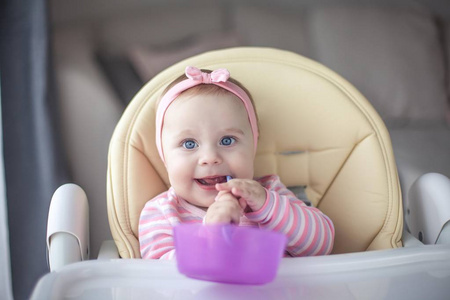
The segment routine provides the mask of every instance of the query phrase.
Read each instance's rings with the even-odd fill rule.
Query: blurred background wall
[[[13,290],[15,299],[27,299],[38,278],[48,271],[46,260],[46,245],[45,240],[46,220],[50,199],[54,189],[67,180],[64,163],[57,136],[56,103],[52,93],[50,55],[50,49],[48,3],[42,0],[23,0],[18,1],[2,1],[0,12],[1,32],[0,46],[1,50],[1,99],[3,139],[4,177],[6,196],[6,206],[9,243],[10,266]],[[4,289],[5,297],[8,297],[8,289]]]

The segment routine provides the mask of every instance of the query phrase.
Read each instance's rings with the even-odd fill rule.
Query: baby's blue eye
[[[182,145],[185,149],[189,149],[189,150],[193,149],[198,146],[196,142],[192,140],[187,140],[183,142]]]
[[[235,138],[231,137],[224,137],[223,139],[222,137],[220,144],[225,146],[229,146],[233,144],[235,142]]]

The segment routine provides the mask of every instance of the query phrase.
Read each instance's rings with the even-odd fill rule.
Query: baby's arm
[[[234,179],[229,182],[216,185],[216,188],[222,193],[229,192],[236,196],[242,202],[243,198],[250,209],[246,214],[247,218],[252,221],[259,223],[261,227],[285,233],[288,238],[287,252],[293,256],[321,255],[330,253],[333,247],[334,235],[334,228],[331,220],[318,209],[307,206],[282,184],[278,176],[266,176],[260,180],[261,183],[251,180]]]
[[[288,238],[287,252],[292,256],[299,256],[322,255],[331,253],[334,241],[334,227],[331,220],[317,208],[307,206],[282,184],[278,176],[267,176],[261,179],[261,183],[266,187],[268,193],[266,201],[263,207],[258,211],[252,212],[245,215],[251,220],[257,222],[263,227],[285,233]]]
[[[158,199],[154,199],[148,202],[141,213],[139,224],[139,237],[141,257],[144,259],[174,259],[175,253],[173,238],[173,224],[170,223],[163,211],[169,211],[173,210],[169,203],[163,204]],[[165,209],[162,209],[161,205],[165,206]]]

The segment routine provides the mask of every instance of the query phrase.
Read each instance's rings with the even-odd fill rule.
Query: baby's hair
[[[190,88],[182,93],[184,96],[201,94],[206,95],[214,94],[219,95],[223,95],[232,93],[214,84],[201,84]],[[230,77],[228,80],[229,81],[235,84],[245,91],[248,96],[255,111],[256,118],[258,125],[258,133],[259,131],[259,124],[258,113],[257,115],[255,104],[251,95],[247,88],[238,81]],[[158,106],[160,101],[165,94],[174,86],[178,83],[184,80],[188,79],[186,75],[182,74],[168,85],[164,90],[157,102],[155,106]],[[206,73],[210,73],[213,71],[206,69],[201,69],[202,72]]]

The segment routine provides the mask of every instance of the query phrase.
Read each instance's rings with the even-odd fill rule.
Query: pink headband
[[[242,100],[247,112],[253,135],[254,145],[255,152],[256,152],[258,137],[258,131],[256,115],[254,108],[250,99],[246,92],[241,88],[228,80],[230,76],[228,69],[218,69],[209,74],[202,72],[197,68],[189,66],[185,68],[185,73],[188,79],[182,81],[173,86],[162,98],[158,106],[156,114],[156,143],[160,157],[165,162],[161,141],[163,122],[166,111],[172,102],[183,92],[195,86],[202,84],[213,84],[222,88],[232,93]]]

